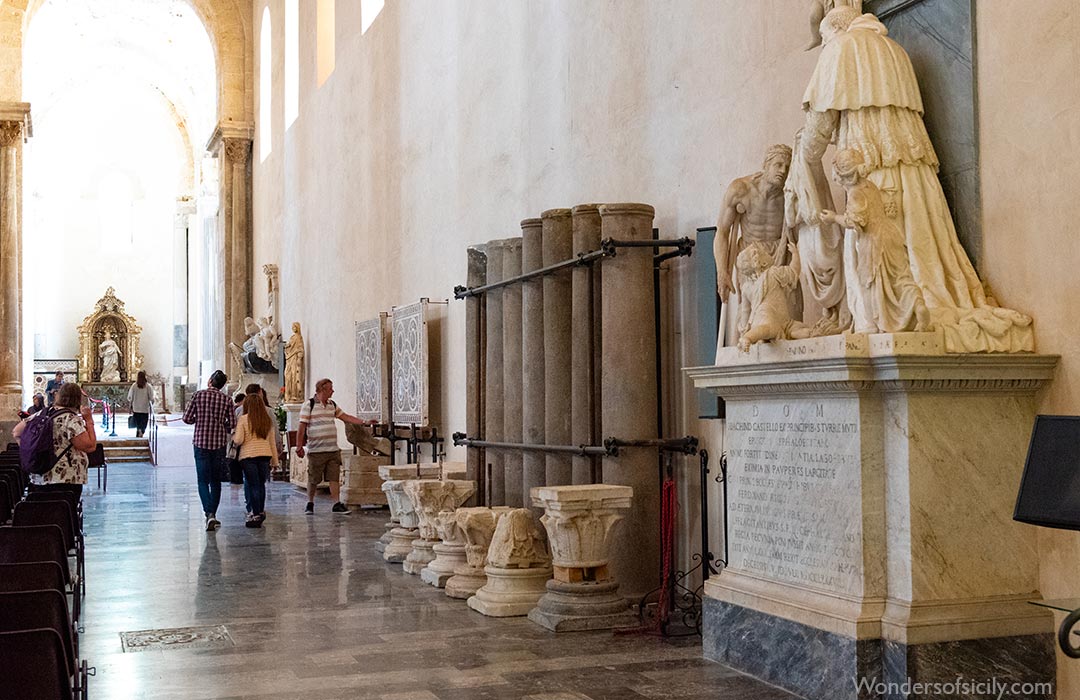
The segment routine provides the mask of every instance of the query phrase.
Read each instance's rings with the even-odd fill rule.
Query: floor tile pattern
[[[488,619],[379,558],[372,543],[384,532],[385,510],[333,514],[327,497],[320,496],[314,516],[302,513],[306,498],[290,484],[269,484],[265,527],[245,529],[242,487],[223,485],[220,531],[205,533],[192,467],[112,464],[107,496],[91,487],[86,494],[87,595],[81,644],[84,655],[98,670],[90,689],[94,698],[175,700],[230,699],[489,700],[635,700],[646,698],[778,700],[792,696],[703,658],[698,637],[675,640],[597,632],[554,635],[522,618]],[[234,644],[216,648],[183,648],[125,654],[118,637],[124,631],[217,626],[226,625]]]

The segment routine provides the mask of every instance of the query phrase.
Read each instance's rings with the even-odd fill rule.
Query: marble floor
[[[523,619],[488,619],[381,559],[371,545],[383,530],[386,511],[357,511],[350,515],[331,514],[329,498],[323,495],[313,516],[302,513],[306,498],[292,485],[270,484],[265,528],[245,529],[242,487],[223,485],[220,531],[205,533],[192,468],[118,463],[109,467],[108,495],[91,488],[85,496],[88,583],[81,650],[98,672],[89,685],[92,696],[100,699],[307,698],[347,698],[391,700],[475,700],[515,698],[538,700],[605,700],[647,698],[775,700],[792,696],[703,658],[698,637],[673,642],[645,636],[614,636],[608,632],[554,635]],[[151,629],[225,625],[230,639],[204,648],[146,649],[124,654],[120,634]]]

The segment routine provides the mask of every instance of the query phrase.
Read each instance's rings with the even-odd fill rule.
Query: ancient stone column
[[[499,442],[504,441],[504,392],[503,321],[502,304],[505,288],[488,291],[485,297],[485,310],[484,429],[483,438],[488,441]],[[504,450],[490,449],[484,452],[486,472],[490,478],[486,485],[488,498],[487,505],[502,505],[505,499]],[[487,285],[503,280],[503,260],[506,243],[502,240],[492,240],[487,245]]]
[[[252,313],[253,264],[252,207],[252,128],[220,124],[211,137],[207,150],[219,159],[220,208],[218,222],[223,248],[222,268],[224,275],[223,303],[224,309],[225,357],[229,357],[227,347],[230,342],[240,346],[247,337],[244,327],[244,318]]]
[[[520,284],[514,284],[503,288],[502,310],[503,314],[503,434],[505,442],[522,443],[522,292]],[[504,451],[504,504],[513,507],[519,507],[523,504],[522,481],[522,452],[513,450]],[[518,238],[507,239],[503,254],[503,279],[520,276],[522,267],[522,240]]]
[[[437,523],[438,514],[445,510],[455,510],[476,491],[476,483],[472,481],[458,480],[433,480],[415,479],[406,482],[403,490],[412,503],[417,515],[419,537],[412,542],[412,551],[407,557],[403,565],[404,572],[418,576],[428,564],[435,560],[434,545],[439,542]],[[427,582],[432,583],[429,576]]]
[[[540,525],[533,510],[523,508],[509,510],[499,521],[489,544],[487,562],[484,570],[487,581],[467,602],[469,607],[487,616],[504,617],[528,615],[546,591],[546,583],[552,576],[551,558],[544,529]]]
[[[546,530],[551,548],[554,578],[546,583],[547,591],[528,615],[530,620],[552,631],[576,631],[633,626],[636,620],[623,596],[619,594],[619,583],[609,567],[611,532],[630,508],[633,491],[630,487],[598,484],[537,488],[532,493],[533,504],[544,508],[544,514],[540,519]]]
[[[571,403],[571,275],[568,269],[543,277],[545,414],[545,443],[549,445],[569,445],[571,441],[571,417],[569,407]],[[552,209],[542,213],[543,231],[543,263],[545,267],[567,260],[572,256],[572,223],[570,209]],[[546,457],[546,485],[570,484],[572,480],[572,459],[569,454],[549,453]]]
[[[474,438],[483,434],[483,385],[482,380],[484,359],[482,341],[483,331],[482,296],[469,296],[465,301],[466,345],[465,349],[466,365],[466,431],[468,436]],[[467,286],[471,288],[486,284],[486,245],[469,246],[467,251],[468,259]],[[483,494],[485,489],[484,450],[470,447],[467,451],[467,478],[477,481],[479,494]]]
[[[522,430],[523,442],[529,444],[539,444],[544,442],[545,428],[544,346],[543,303],[543,281],[538,277],[522,283],[522,357],[530,358],[522,365]],[[522,237],[522,272],[529,272],[543,267],[542,248],[542,220],[537,217],[521,221]],[[523,468],[522,494],[527,496],[531,489],[546,484],[546,456],[539,452],[524,452],[522,456]]]
[[[648,247],[618,249],[617,256],[605,261],[602,282],[602,436],[640,440],[657,438],[653,277],[653,249]],[[616,456],[602,458],[603,483],[632,486],[636,503],[612,542],[611,559],[615,574],[628,597],[640,597],[657,586],[659,578],[660,550],[658,451],[654,448],[625,448]],[[601,204],[602,237],[620,240],[651,240],[654,209],[645,203]]]
[[[457,525],[465,536],[467,563],[456,570],[454,575],[446,582],[445,591],[447,596],[454,598],[467,599],[486,583],[486,575],[484,571],[490,541],[499,520],[510,508],[500,506],[492,508],[482,507],[459,508],[456,512]]]
[[[5,445],[10,439],[10,430],[15,424],[22,400],[21,268],[22,246],[22,225],[21,160],[23,139],[29,137],[29,103],[0,103],[0,336],[4,339],[0,349],[0,435]]]
[[[574,445],[597,445],[600,438],[597,432],[599,421],[599,390],[600,308],[600,277],[604,263],[598,262],[590,266],[575,267],[572,272],[571,415],[571,440]],[[573,252],[575,256],[600,249],[601,220],[598,204],[581,204],[572,209]],[[572,459],[573,469],[572,484],[592,484],[598,461],[597,457],[576,455]]]

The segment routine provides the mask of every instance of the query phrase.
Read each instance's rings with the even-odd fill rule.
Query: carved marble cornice
[[[683,369],[696,388],[711,390],[726,399],[760,396],[796,395],[833,395],[876,392],[1012,393],[1031,394],[1052,378],[1059,357],[1055,355],[1013,354],[970,354],[966,355],[833,358],[727,366],[692,367]]]
[[[247,141],[249,149],[254,137],[254,125],[246,123],[225,122],[217,125],[207,143],[206,148],[207,152],[214,157],[218,157],[220,151],[227,147],[227,140]]]

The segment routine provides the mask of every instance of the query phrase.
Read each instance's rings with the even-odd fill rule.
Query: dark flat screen
[[[1041,415],[1036,418],[1014,514],[1014,520],[1046,527],[1080,530],[1080,416],[1047,416]]]

